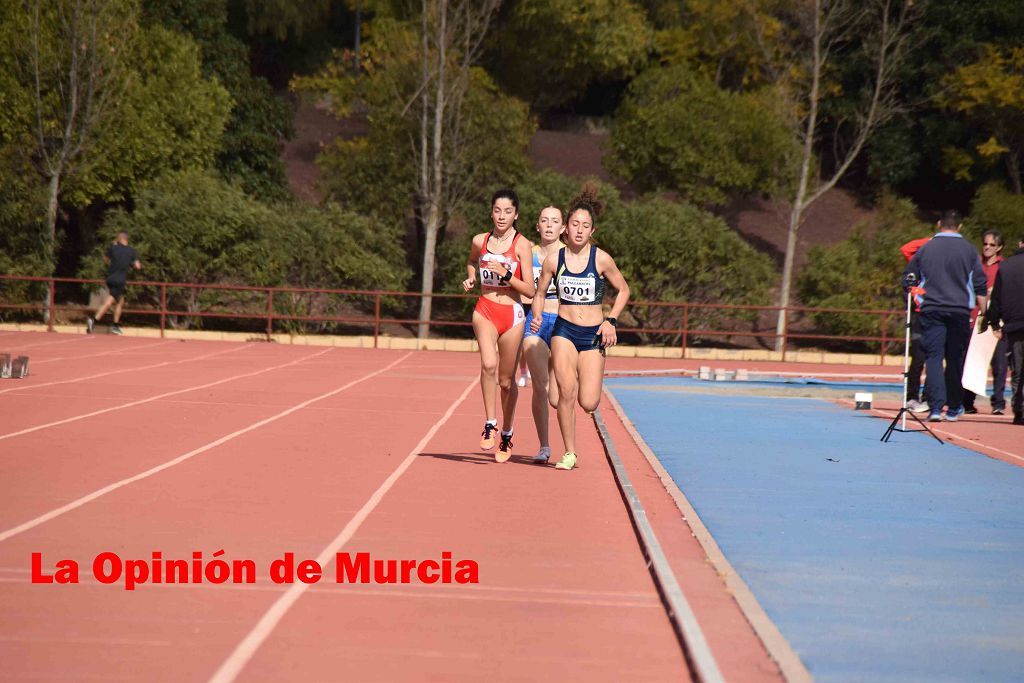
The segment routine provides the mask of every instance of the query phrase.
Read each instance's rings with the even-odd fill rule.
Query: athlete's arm
[[[483,241],[481,235],[476,235],[471,242],[471,247],[467,261],[467,278],[461,283],[465,291],[471,291],[475,285],[477,274],[477,265],[482,247]]]
[[[596,261],[598,272],[604,276],[606,280],[617,292],[616,297],[608,317],[617,319],[624,309],[629,299],[630,291],[628,284],[616,265],[613,258],[603,250],[599,250]],[[616,328],[606,319],[601,325],[598,331],[602,338],[602,345],[607,346],[615,345],[617,341]]]
[[[538,292],[546,292],[554,274],[558,259],[558,253],[557,251],[545,258],[539,278],[536,290]],[[535,296],[531,308],[532,312],[531,329],[534,333],[540,330],[545,299],[541,296]]]

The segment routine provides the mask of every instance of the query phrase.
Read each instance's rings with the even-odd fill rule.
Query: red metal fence
[[[421,299],[424,295],[416,292],[311,288],[269,287],[241,285],[131,281],[131,288],[145,288],[154,305],[149,308],[124,308],[125,314],[157,317],[162,337],[171,318],[202,319],[209,318],[260,321],[262,330],[269,338],[274,332],[275,323],[329,323],[372,327],[375,348],[383,325],[416,326],[420,321],[414,318],[382,314],[383,301],[392,302],[391,308],[403,308],[393,302],[410,298]],[[684,354],[695,338],[782,339],[782,360],[793,341],[853,343],[877,343],[881,363],[890,346],[899,347],[903,340],[903,311],[893,310],[760,306],[674,302],[630,301],[630,310],[661,311],[660,320],[678,318],[680,324],[637,327],[619,326],[620,334],[634,333],[648,339],[661,335],[676,339]],[[812,331],[794,330],[790,325],[782,336],[775,333],[774,319],[784,309],[788,319],[822,313],[867,315],[878,318],[877,334],[864,336],[823,334]],[[86,314],[86,307],[76,304],[57,304],[57,285],[104,285],[103,280],[0,275],[0,283],[11,282],[35,283],[46,288],[45,302],[28,300],[8,301],[0,296],[0,310],[43,311],[51,331],[58,313]],[[373,315],[298,315],[278,310],[274,299],[309,295],[350,296],[361,299],[366,310],[372,302]],[[193,306],[188,310],[168,306],[168,291],[190,292],[193,298],[201,291],[233,292],[250,297],[247,305],[239,304],[230,310],[204,309]],[[428,328],[471,327],[468,317],[464,315],[459,319],[431,318]],[[771,330],[745,330],[736,326],[771,314]],[[436,293],[430,296],[436,302],[475,299],[477,295]],[[714,326],[702,327],[695,319],[710,318]],[[654,319],[654,315],[645,315],[643,320]]]

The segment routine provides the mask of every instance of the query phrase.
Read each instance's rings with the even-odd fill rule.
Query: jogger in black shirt
[[[115,241],[107,250],[104,259],[108,266],[108,271],[106,282],[109,292],[108,297],[96,313],[95,318],[91,317],[87,319],[87,330],[90,335],[93,331],[95,323],[100,320],[110,307],[114,305],[112,333],[120,335],[122,331],[119,325],[123,304],[128,272],[132,267],[139,271],[141,267],[137,252],[132,247],[128,246],[128,235],[124,232],[119,232]]]

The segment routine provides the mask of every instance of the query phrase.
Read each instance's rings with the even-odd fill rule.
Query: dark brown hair
[[[592,224],[595,228],[598,220],[603,212],[604,204],[598,197],[598,188],[590,182],[584,185],[580,194],[575,197],[570,203],[569,208],[565,215],[566,222],[577,210],[586,210],[591,216]]]

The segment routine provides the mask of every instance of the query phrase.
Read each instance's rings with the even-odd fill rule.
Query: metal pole
[[[879,364],[884,367],[885,361],[885,353],[888,342],[887,335],[887,325],[889,314],[885,313],[881,315],[881,330],[880,353],[880,359]]]
[[[48,331],[54,331],[54,327],[53,323],[54,317],[55,287],[55,282],[53,278],[50,278],[49,284],[48,309]]]
[[[161,338],[165,338],[166,316],[166,283],[161,283],[161,301],[160,324],[160,334]]]
[[[267,341],[272,341],[272,331],[273,309],[273,290],[268,288],[267,319],[267,325],[266,329]]]
[[[902,406],[904,409],[902,413],[901,429],[906,432],[906,411],[908,399],[907,396],[909,372],[909,357],[911,326],[911,303],[913,295],[911,286],[907,292],[906,314],[905,321],[905,347],[904,360],[903,383],[903,399]]]
[[[688,302],[684,304],[683,312],[682,329],[681,333],[682,337],[682,359],[685,360],[686,356],[688,336],[688,327],[689,307]]]
[[[380,321],[380,308],[381,304],[379,292],[375,294],[375,313],[374,336],[374,349],[378,348],[378,341]]]
[[[781,356],[780,361],[784,362],[786,357],[786,353],[788,344],[788,309],[784,307],[781,315],[787,318],[787,324],[783,331],[782,341],[781,348]]]

